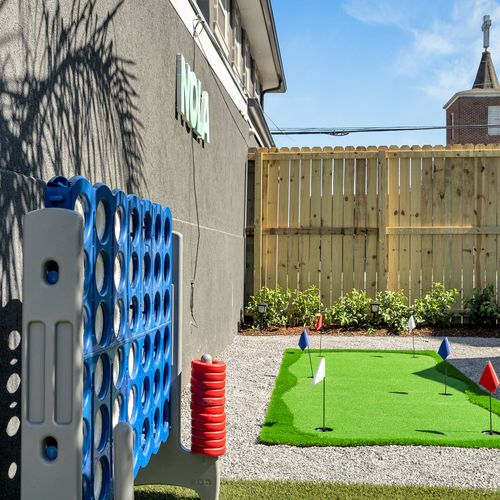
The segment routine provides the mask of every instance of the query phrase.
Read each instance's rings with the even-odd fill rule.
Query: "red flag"
[[[491,393],[493,394],[500,384],[498,377],[490,361],[488,361],[486,365],[480,380],[479,383]]]
[[[322,314],[317,314],[316,317],[316,324],[315,328],[317,332],[318,331],[322,328],[323,324],[323,319]]]

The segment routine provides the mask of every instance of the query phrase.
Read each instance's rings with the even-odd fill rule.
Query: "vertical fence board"
[[[391,155],[388,159],[388,183],[389,187],[388,194],[388,198],[387,221],[388,227],[397,227],[399,223],[399,158],[395,157]],[[389,235],[387,239],[388,241],[388,275],[387,288],[390,290],[397,290],[399,287],[399,280],[398,276],[399,268],[399,235]]]
[[[417,228],[421,226],[422,214],[422,208],[421,204],[422,196],[422,165],[420,157],[411,159],[411,181],[410,204],[410,227]],[[421,297],[421,286],[422,256],[421,252],[422,248],[422,236],[413,234],[410,238],[410,302],[413,303],[415,299]]]
[[[301,161],[301,177],[300,200],[300,228],[308,227],[310,223],[310,184],[311,180],[310,167],[310,160],[303,158]],[[303,290],[307,288],[309,284],[308,264],[310,256],[309,251],[309,235],[302,235],[299,241],[300,269],[299,274],[299,289]],[[302,151],[309,151],[309,148],[302,148]]]
[[[378,212],[377,257],[377,290],[382,291],[388,289],[388,246],[386,230],[387,228],[388,192],[388,164],[385,149],[378,152],[377,157],[378,181]]]
[[[473,226],[475,217],[474,212],[474,195],[475,191],[474,184],[474,158],[464,158],[463,163],[463,168],[462,177],[463,183],[462,224],[465,226]],[[463,277],[463,298],[471,297],[473,291],[474,283],[474,236],[465,234],[462,238],[462,255]]]
[[[410,178],[410,158],[403,156],[400,160],[400,175],[399,198],[399,227],[410,227]],[[410,235],[401,235],[399,239],[399,287],[408,295],[410,288]],[[405,148],[402,154],[409,149],[408,147],[403,147]]]
[[[485,158],[485,165],[486,188],[485,193],[485,213],[484,224],[491,227],[497,225],[496,214],[496,197],[497,191],[496,187],[497,181],[496,163],[494,158]],[[486,234],[485,239],[485,286],[493,285],[496,289],[496,240],[497,236],[492,234]]]
[[[348,158],[345,161],[344,197],[343,214],[343,223],[344,227],[352,228],[354,224],[354,159]],[[353,234],[345,234],[343,238],[343,294],[349,293],[353,288],[354,284],[353,279]],[[352,151],[354,148],[350,148]]]
[[[342,227],[343,223],[343,210],[344,196],[343,192],[344,180],[344,160],[341,158],[335,158],[334,161],[333,181],[332,224],[333,227]],[[342,271],[343,255],[342,234],[332,235],[332,301],[336,301],[343,294],[342,281]]]
[[[444,156],[441,155],[434,158],[434,163],[432,193],[433,225],[442,227],[444,224],[445,215],[444,211],[445,207],[444,203],[445,193],[445,163]],[[444,235],[433,235],[433,281],[443,283],[444,279],[444,264],[445,260],[444,249]]]
[[[261,153],[257,153],[254,160],[255,166],[255,178],[254,183],[255,188],[254,219],[254,252],[253,293],[256,294],[262,285],[262,278],[261,274],[262,264],[262,204],[264,194],[263,185],[263,168],[262,155]]]
[[[485,177],[485,158],[478,158],[478,160],[475,171],[476,198],[475,213],[475,224],[478,228],[484,225],[485,207]],[[478,234],[476,238],[475,247],[475,287],[481,288],[486,286],[485,279],[485,260],[484,235]]]
[[[378,173],[377,166],[377,158],[372,157],[367,160],[367,193],[366,202],[367,206],[366,215],[366,223],[369,228],[377,228],[378,219],[377,186]],[[374,298],[376,294],[377,288],[377,234],[372,233],[368,233],[366,237],[366,291],[369,297]]]
[[[299,228],[299,199],[300,177],[300,161],[295,159],[290,161],[289,194],[290,199],[289,216],[289,224],[291,228]],[[290,235],[288,242],[288,285],[290,289],[298,289],[299,256],[299,235]],[[298,152],[298,148],[292,148],[292,154]]]
[[[266,228],[270,228],[277,227],[278,219],[278,191],[279,169],[279,162],[271,161],[268,166],[268,187],[267,210]],[[267,236],[266,263],[266,278],[265,282],[267,287],[271,288],[275,288],[277,284],[277,236],[272,234]]]
[[[279,181],[278,218],[277,222],[279,228],[287,228],[289,215],[288,216],[289,205],[288,207],[289,189],[289,160],[281,160],[279,164]],[[287,277],[289,272],[288,265],[288,245],[289,235],[278,235],[278,259],[277,266],[278,274],[277,283],[284,289],[288,289],[288,284]]]
[[[451,179],[451,195],[450,210],[449,225],[453,227],[461,227],[463,223],[463,158],[458,157],[453,159],[452,168],[450,169]],[[463,239],[462,235],[454,235],[450,237],[450,251],[451,265],[447,266],[450,270],[450,277],[449,286],[462,290],[462,255]],[[461,309],[463,304],[462,300],[462,296],[459,296],[455,304],[455,308]]]
[[[355,195],[354,218],[354,224],[355,228],[363,228],[367,227],[366,220],[366,205],[367,201],[366,192],[366,159],[358,157],[355,161]],[[355,288],[359,290],[365,290],[366,242],[366,235],[362,232],[356,232],[353,243],[354,249],[353,258],[354,274],[353,283]]]
[[[321,185],[322,159],[313,159],[311,169],[311,205],[310,228],[319,228],[321,224]],[[320,249],[321,241],[319,233],[310,235],[310,251],[309,268],[310,284],[320,288],[320,276],[321,254]],[[322,148],[313,148],[313,151],[320,152]]]
[[[422,157],[422,175],[421,198],[421,209],[422,213],[421,222],[422,226],[427,227],[432,226],[432,194],[433,172],[433,159],[430,157]],[[433,279],[433,240],[431,235],[423,235],[421,241],[422,283],[422,294],[424,295],[431,287]],[[433,148],[424,146],[422,151],[428,151]]]
[[[321,237],[321,297],[322,302],[325,306],[330,307],[331,303],[332,271],[332,235],[323,234]],[[321,227],[326,228],[332,227],[332,159],[323,159],[322,184],[321,207]]]

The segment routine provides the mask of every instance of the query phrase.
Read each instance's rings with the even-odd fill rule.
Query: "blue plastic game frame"
[[[84,218],[83,246],[84,250],[84,335],[83,428],[82,479],[84,499],[100,499],[112,497],[114,489],[113,480],[112,429],[120,421],[128,422],[134,430],[134,476],[147,465],[151,457],[168,438],[170,423],[170,395],[172,360],[172,309],[171,302],[172,268],[172,219],[170,209],[161,205],[118,190],[111,191],[105,184],[91,185],[84,177],[55,177],[46,184],[45,206],[80,211]]]

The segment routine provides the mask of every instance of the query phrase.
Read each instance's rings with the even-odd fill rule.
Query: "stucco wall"
[[[212,73],[190,35],[167,0],[83,0],[78,11],[78,0],[47,0],[44,7],[41,1],[6,0],[0,4],[3,43],[0,47],[0,211],[2,226],[0,245],[1,279],[0,352],[2,368],[0,399],[2,436],[7,425],[12,435],[1,439],[0,486],[12,498],[18,495],[19,470],[10,481],[7,472],[18,459],[20,432],[15,432],[19,415],[19,390],[11,376],[13,372],[20,373],[20,349],[15,331],[20,331],[22,300],[22,217],[25,212],[42,206],[44,182],[54,175],[84,175],[93,182],[101,182],[170,206],[174,220],[174,230],[180,231],[185,237],[184,330],[184,365],[187,370],[191,359],[206,351],[217,354],[230,342],[236,330],[243,301],[245,200],[247,147],[256,145],[248,132],[248,126]],[[205,146],[197,142],[175,116],[176,53],[182,53],[210,95],[211,142]],[[195,180],[200,228],[200,242],[194,293],[194,326],[189,310],[191,286],[194,271],[197,239]]]

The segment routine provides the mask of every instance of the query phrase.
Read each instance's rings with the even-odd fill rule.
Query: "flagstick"
[[[322,354],[322,335],[319,331],[320,337],[320,353],[319,355],[321,358]]]
[[[490,420],[490,435],[493,435],[492,422],[492,397],[490,392],[489,402],[490,404],[490,416],[489,414]]]
[[[415,355],[415,338],[413,333],[413,329],[412,331],[412,335],[413,347],[413,358],[417,357]]]
[[[324,430],[326,428],[325,423],[325,403],[326,399],[325,395],[326,389],[326,373],[325,376],[323,379],[323,424],[322,426]],[[491,419],[491,415],[490,413],[490,417]],[[491,400],[490,403],[491,405]]]
[[[314,376],[312,364],[310,350],[309,344],[307,347],[308,347],[308,352],[310,364],[311,372],[311,378],[315,377]]]

